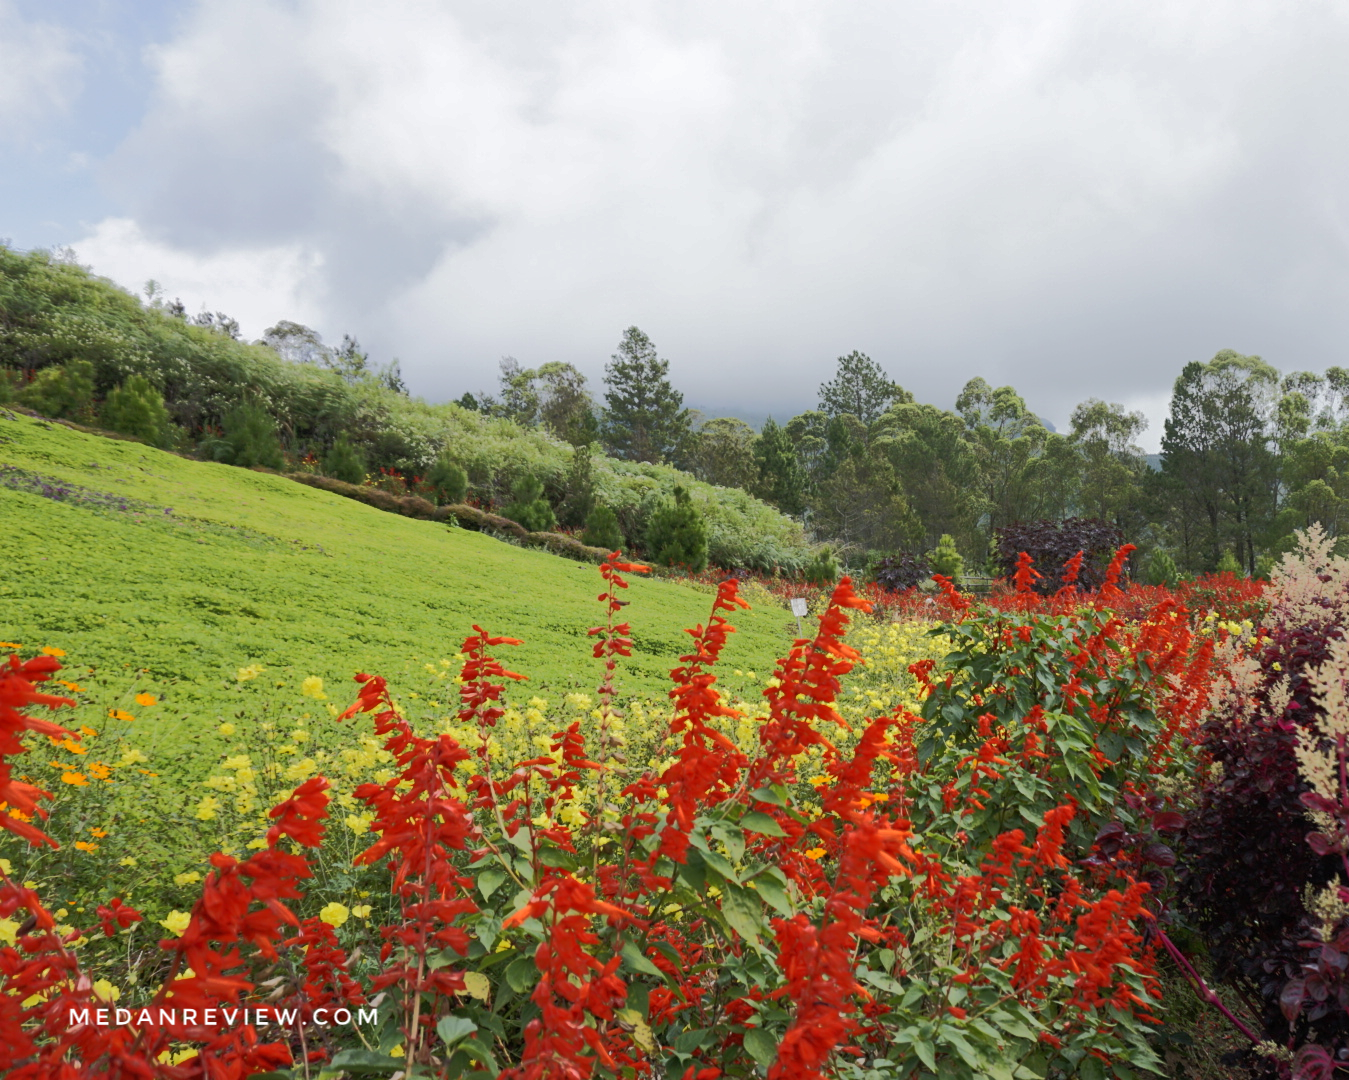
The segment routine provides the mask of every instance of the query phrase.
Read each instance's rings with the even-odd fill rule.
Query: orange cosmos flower
[[[135,700],[138,705],[145,707],[150,707],[157,704],[157,699],[154,695],[144,692],[136,695]]]

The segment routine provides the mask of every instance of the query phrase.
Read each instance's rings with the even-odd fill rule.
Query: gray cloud
[[[840,353],[864,349],[921,398],[947,405],[970,376],[1011,383],[1062,428],[1073,403],[1091,394],[1159,410],[1181,364],[1232,346],[1292,370],[1345,362],[1349,167],[1342,120],[1349,102],[1349,7],[1342,3],[1094,4],[1046,0],[997,12],[977,2],[839,5],[820,2],[644,4],[262,2],[204,3],[156,55],[159,91],[145,120],[106,166],[108,182],[148,241],[126,266],[171,253],[201,261],[291,250],[329,337],[351,329],[383,356],[398,354],[415,390],[440,398],[487,384],[504,352],[528,364],[567,359],[597,377],[622,328],[636,322],[655,339],[689,399],[758,414],[804,408]]]
[[[66,30],[52,23],[26,20],[12,1],[0,0],[0,139],[19,141],[39,137],[41,122],[66,109],[79,91],[82,65]]]

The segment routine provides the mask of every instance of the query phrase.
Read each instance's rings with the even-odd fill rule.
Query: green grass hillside
[[[347,702],[356,670],[387,674],[392,683],[452,656],[475,622],[491,632],[526,639],[523,647],[501,650],[510,667],[531,676],[524,697],[539,688],[592,690],[600,677],[585,631],[599,619],[597,568],[521,548],[476,533],[390,514],[268,474],[186,459],[133,442],[107,439],[0,410],[0,640],[64,649],[74,677],[109,685],[115,678],[162,698],[155,715],[205,732],[237,705],[239,668],[263,668],[252,689],[271,685],[289,697],[305,677],[321,676],[333,701]],[[629,591],[636,654],[621,670],[620,694],[660,694],[687,638],[680,629],[706,620],[710,595],[672,582],[638,580]],[[780,608],[741,614],[727,657],[730,667],[767,669],[789,640],[788,619]]]

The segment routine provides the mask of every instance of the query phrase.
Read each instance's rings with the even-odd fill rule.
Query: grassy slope
[[[153,505],[139,512],[91,508],[0,486],[0,640],[62,647],[75,671],[147,668],[142,685],[162,696],[166,714],[209,723],[228,710],[235,671],[246,664],[262,664],[268,679],[292,689],[307,675],[321,675],[335,700],[347,701],[350,674],[362,669],[397,677],[423,662],[452,656],[475,622],[493,633],[525,638],[524,647],[500,650],[511,668],[532,676],[528,687],[593,689],[599,674],[584,631],[598,619],[596,568],[521,549],[475,533],[403,518],[269,475],[183,459],[136,443],[109,440],[0,411],[0,463]],[[637,581],[629,592],[636,650],[622,672],[620,693],[661,694],[686,638],[680,630],[706,619],[711,597],[669,582]],[[727,665],[771,669],[772,658],[788,643],[787,620],[779,609],[740,614]]]

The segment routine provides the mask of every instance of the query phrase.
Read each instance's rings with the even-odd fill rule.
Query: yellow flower
[[[400,1058],[405,1057],[405,1051],[404,1046],[400,1045],[395,1047],[389,1051],[389,1057]]]
[[[302,681],[302,695],[320,700],[324,700],[328,697],[324,692],[324,687],[323,678],[316,676],[309,676]]]
[[[256,850],[260,850],[267,847],[267,841],[263,838],[259,838],[249,842],[246,846],[249,849]]]
[[[235,735],[236,730],[235,726],[231,723],[228,722],[220,724],[218,728],[219,733],[227,737]]]
[[[6,875],[12,874],[12,867],[8,859],[0,858],[0,872],[2,872]]]
[[[213,796],[205,796],[199,804],[193,816],[200,820],[211,820],[215,818],[220,807],[219,801]]]
[[[345,822],[352,831],[358,833],[363,833],[367,831],[371,822],[373,819],[373,815],[348,815]]]
[[[367,919],[370,915],[372,909],[370,904],[359,904],[353,906],[351,910],[351,914],[356,917],[362,919]]]
[[[174,884],[182,886],[196,883],[201,880],[200,874],[195,871],[188,871],[174,875]]]
[[[88,786],[88,780],[82,773],[70,772],[65,772],[61,778],[63,783],[69,784],[73,786]]]
[[[237,756],[227,757],[221,766],[226,769],[239,770],[248,768],[251,764],[251,758],[247,755],[235,755]]]
[[[118,763],[119,767],[126,767],[145,762],[149,760],[144,753],[137,749],[133,748],[126,751]]]
[[[245,667],[240,667],[236,674],[236,681],[241,682],[248,681],[254,679],[266,669],[262,666],[257,664],[253,664]]]
[[[101,1000],[110,1003],[116,1002],[121,996],[120,990],[107,979],[100,979],[94,982],[92,989],[95,996]]]
[[[130,867],[136,867],[138,864],[137,858],[129,856],[120,860],[120,865]]]
[[[20,927],[20,923],[7,919],[0,919],[0,943],[12,946],[16,944],[17,938],[17,933]]]
[[[191,920],[190,914],[174,910],[164,919],[158,923],[177,937],[182,937]]]
[[[53,657],[63,657],[66,655],[65,651],[59,648],[50,646],[45,646],[40,649],[41,654]]]
[[[348,919],[351,911],[345,906],[335,901],[327,904],[320,911],[319,916],[320,920],[336,928],[342,926]]]
[[[142,707],[150,707],[157,704],[157,698],[153,695],[145,692],[135,695],[135,702]]]

